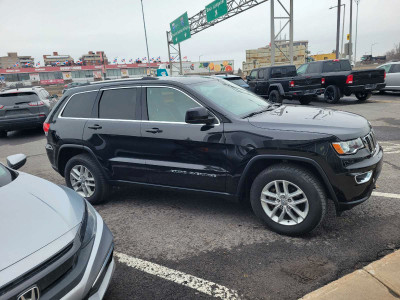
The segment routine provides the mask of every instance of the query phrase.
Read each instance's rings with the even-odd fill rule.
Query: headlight
[[[84,248],[91,240],[95,235],[97,222],[96,212],[92,205],[85,200],[84,199],[86,207],[84,219],[83,219],[80,232],[81,243],[81,247]]]
[[[337,153],[341,155],[349,154],[353,154],[357,152],[358,150],[363,148],[365,147],[363,142],[361,138],[356,138],[358,139],[347,141],[332,143],[332,144]]]

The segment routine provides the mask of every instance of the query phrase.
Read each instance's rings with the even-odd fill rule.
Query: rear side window
[[[75,94],[71,96],[66,105],[62,113],[62,117],[83,118],[90,118],[95,100],[96,99],[97,91],[90,91],[92,92],[87,92]]]
[[[264,70],[262,69],[260,69],[258,73],[258,79],[263,79],[264,77]]]
[[[315,73],[319,73],[319,64],[317,63],[310,63],[308,68],[307,71],[308,74]]]
[[[286,73],[286,77],[292,77],[297,76],[297,74],[296,67],[294,66],[289,66],[291,67],[286,67],[285,69]]]
[[[400,71],[400,64],[394,64],[391,69],[390,73],[399,73]]]
[[[297,70],[297,74],[300,75],[305,73],[307,69],[308,65],[306,64],[304,64],[300,66]]]
[[[32,102],[36,102],[40,100],[37,94],[33,92],[26,92],[24,93],[16,93],[0,94],[0,105],[9,106],[13,106],[15,105],[28,103]]]
[[[350,71],[352,70],[350,62],[347,60],[342,60],[341,59],[340,64],[341,71]]]
[[[104,119],[136,120],[137,88],[125,88],[123,89],[117,89],[107,90],[103,91],[103,93],[99,103],[99,118]]]
[[[271,71],[271,78],[279,78],[283,76],[282,71],[283,70],[285,69],[283,68],[272,68]]]

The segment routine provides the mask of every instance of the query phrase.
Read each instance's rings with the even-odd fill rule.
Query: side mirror
[[[185,118],[185,122],[191,124],[212,124],[215,120],[215,118],[209,114],[209,112],[206,108],[202,107],[197,107],[195,108],[189,109],[186,113]]]
[[[7,157],[7,164],[9,168],[16,170],[20,168],[25,164],[27,159],[26,155],[22,154],[16,154]]]

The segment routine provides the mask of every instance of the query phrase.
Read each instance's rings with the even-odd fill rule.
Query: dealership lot
[[[289,299],[297,298],[388,253],[393,249],[400,247],[400,221],[397,216],[400,206],[398,178],[400,167],[400,94],[374,95],[367,103],[359,104],[353,96],[345,98],[337,105],[328,105],[321,100],[312,102],[313,106],[339,109],[360,114],[367,118],[373,125],[379,141],[385,149],[384,167],[378,182],[377,193],[366,203],[336,218],[331,206],[326,220],[319,229],[301,238],[291,238],[278,235],[265,228],[255,217],[250,209],[217,197],[131,187],[115,189],[111,201],[106,204],[96,207],[114,234],[117,254],[117,269],[105,298],[110,299],[175,299],[180,298],[203,299],[215,296],[220,298]],[[6,156],[21,152],[28,155],[28,162],[22,170],[60,184],[64,184],[64,179],[52,170],[44,150],[45,140],[42,130],[10,132],[7,139],[0,139],[0,161],[5,162]]]

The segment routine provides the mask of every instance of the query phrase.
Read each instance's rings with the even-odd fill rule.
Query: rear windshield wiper
[[[23,101],[21,102],[16,102],[15,105],[23,104],[26,103],[30,103],[30,101]]]

